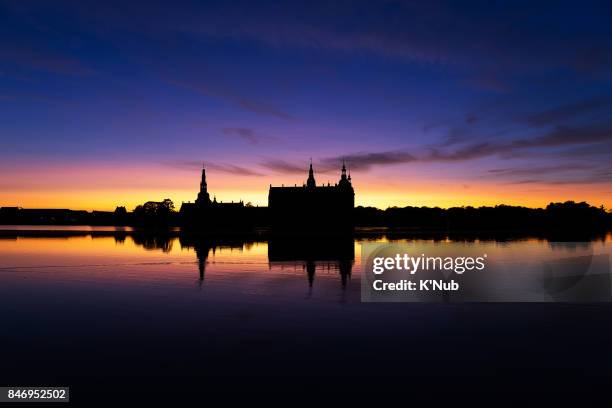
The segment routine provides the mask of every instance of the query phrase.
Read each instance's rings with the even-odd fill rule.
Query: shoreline
[[[64,238],[80,236],[102,237],[151,236],[163,236],[169,238],[187,237],[197,239],[242,239],[246,241],[265,241],[276,238],[333,240],[350,238],[355,239],[366,239],[385,238],[392,241],[403,239],[427,239],[435,241],[454,240],[462,240],[473,241],[477,240],[496,241],[534,239],[565,241],[612,241],[612,229],[606,229],[599,231],[572,231],[512,230],[460,230],[452,231],[430,230],[422,230],[411,228],[369,227],[357,227],[351,232],[336,233],[328,231],[314,232],[299,231],[278,233],[267,229],[256,229],[248,231],[227,230],[223,231],[197,231],[190,229],[184,230],[179,227],[173,227],[166,229],[152,229],[123,226],[59,225],[0,225],[0,239],[15,238]]]

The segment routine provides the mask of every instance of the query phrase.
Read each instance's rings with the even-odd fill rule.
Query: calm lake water
[[[178,378],[197,382],[204,376],[218,386],[219,378],[241,378],[245,384],[259,387],[263,377],[273,377],[282,383],[295,376],[333,377],[353,383],[367,378],[391,375],[424,378],[489,378],[496,374],[527,383],[531,375],[607,378],[612,364],[611,304],[607,303],[484,304],[362,303],[360,299],[361,239],[338,242],[226,240],[200,240],[174,236],[166,237],[142,236],[102,229],[103,235],[86,233],[76,236],[4,234],[0,241],[0,318],[4,327],[0,345],[3,366],[1,384],[81,384],[85,387],[93,382],[152,382]],[[471,240],[463,244],[481,249],[501,263],[520,266],[550,258],[606,253],[612,240],[608,235],[604,240],[564,246],[536,238],[509,241]],[[368,242],[388,242],[382,235]],[[411,239],[399,242],[431,242]]]

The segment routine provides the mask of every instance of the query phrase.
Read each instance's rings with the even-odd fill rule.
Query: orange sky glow
[[[163,165],[133,165],[119,166],[108,164],[100,164],[84,167],[77,164],[53,167],[30,166],[12,174],[3,171],[0,177],[0,205],[28,208],[62,208],[92,210],[112,210],[120,204],[131,210],[137,205],[149,200],[173,199],[178,210],[182,202],[195,200],[199,186],[200,171],[170,168]],[[396,170],[388,174],[379,172],[364,172],[353,174],[353,182],[356,192],[356,205],[371,206],[386,208],[390,206],[437,206],[441,207],[464,206],[488,206],[502,204],[542,207],[551,202],[571,200],[588,202],[593,205],[612,208],[612,192],[603,184],[573,184],[559,185],[538,183],[528,184],[506,184],[486,178],[473,178],[463,175],[441,177],[423,169],[411,170],[411,177],[405,177],[406,172]],[[268,185],[286,185],[301,184],[306,177],[298,174],[271,174],[247,177],[208,170],[208,187],[211,197],[215,196],[220,201],[242,201],[262,206],[267,205]],[[320,174],[315,175],[318,183],[335,183],[337,174]]]

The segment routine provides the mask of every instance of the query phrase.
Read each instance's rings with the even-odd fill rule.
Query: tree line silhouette
[[[531,208],[519,206],[500,205],[492,207],[454,207],[446,209],[437,207],[390,207],[384,210],[373,207],[355,207],[351,216],[354,227],[383,227],[391,229],[401,229],[431,231],[548,231],[556,230],[577,231],[604,231],[612,228],[612,213],[601,207],[594,207],[585,202],[568,201],[561,203],[551,203],[545,208]],[[150,201],[137,206],[132,212],[128,212],[125,207],[117,207],[114,212],[92,211],[77,211],[65,209],[25,209],[14,207],[0,207],[0,224],[9,225],[106,225],[148,227],[186,227],[189,220],[183,219],[170,198],[158,202]],[[270,216],[268,207],[256,207],[248,206],[243,209],[244,213],[240,220],[243,230],[270,227]],[[232,224],[235,230],[241,227]],[[223,221],[218,226],[223,227]]]
[[[608,212],[602,207],[594,207],[585,202],[568,201],[561,203],[551,203],[545,208],[531,208],[519,206],[500,205],[492,207],[474,207],[470,206],[462,207],[454,207],[446,209],[435,207],[391,207],[384,210],[372,207],[355,207],[355,226],[367,227],[376,226],[395,228],[408,228],[438,231],[503,230],[507,231],[520,230],[587,230],[591,231],[604,230],[612,227],[612,213]]]

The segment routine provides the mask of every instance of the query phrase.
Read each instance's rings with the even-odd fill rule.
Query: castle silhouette
[[[311,161],[306,182],[301,186],[287,187],[283,186],[279,187],[270,186],[268,198],[268,204],[270,219],[270,224],[273,230],[289,231],[296,228],[302,230],[319,229],[346,229],[352,227],[352,214],[354,207],[355,195],[350,175],[347,175],[346,167],[343,163],[339,182],[334,185],[325,185],[317,186]]]
[[[343,162],[339,183],[316,186],[312,161],[309,167],[307,180],[301,187],[296,184],[292,187],[270,185],[268,197],[268,207],[259,207],[245,206],[242,201],[228,203],[218,202],[215,197],[211,201],[207,186],[205,167],[202,168],[200,190],[194,203],[183,203],[180,209],[181,218],[184,226],[213,229],[238,228],[251,228],[252,224],[265,222],[273,231],[282,232],[313,231],[349,231],[353,226],[353,215],[355,196],[350,174],[349,175]]]

